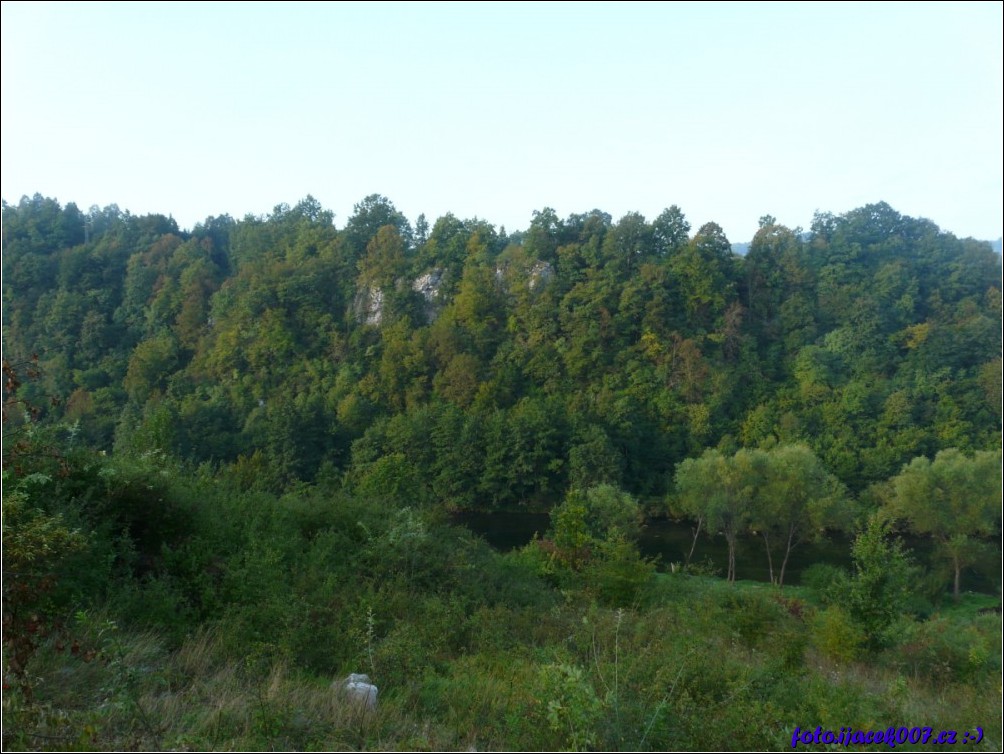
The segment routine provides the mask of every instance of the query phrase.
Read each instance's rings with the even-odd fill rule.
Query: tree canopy
[[[1000,445],[1001,260],[987,244],[942,232],[933,222],[901,215],[884,203],[816,217],[809,232],[787,228],[766,214],[745,258],[734,254],[720,225],[704,221],[697,229],[675,203],[652,220],[631,212],[616,220],[599,209],[562,218],[549,208],[535,213],[526,230],[507,234],[484,220],[446,216],[412,225],[385,196],[364,197],[343,227],[311,197],[261,217],[211,217],[188,232],[163,215],[134,216],[114,206],[86,211],[37,195],[3,207],[4,342],[15,359],[37,352],[45,379],[24,389],[54,418],[73,420],[83,441],[102,449],[155,446],[195,462],[229,464],[260,451],[284,485],[338,474],[353,481],[376,456],[401,454],[421,490],[442,490],[454,507],[549,507],[570,487],[614,483],[650,506],[671,492],[676,465],[716,446],[750,449],[802,445],[819,463],[806,479],[829,473],[854,494],[891,477],[914,458],[954,448],[967,455]],[[771,546],[788,535],[770,530]]]
[[[991,536],[997,528],[1001,513],[1001,453],[982,451],[969,456],[954,448],[940,451],[932,461],[924,457],[914,458],[892,481],[894,494],[889,506],[892,513],[906,521],[914,533],[933,536],[954,568],[954,599],[959,599],[961,569],[972,563],[979,550],[978,538]]]

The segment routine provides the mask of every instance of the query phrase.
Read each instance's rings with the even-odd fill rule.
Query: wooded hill
[[[61,398],[48,414],[77,424],[79,441],[100,448],[141,452],[157,448],[189,461],[231,464],[276,490],[298,481],[342,480],[352,488],[457,508],[547,507],[573,488],[608,482],[650,501],[667,495],[677,463],[702,451],[804,442],[852,492],[893,476],[910,460],[952,447],[967,452],[1001,447],[1001,266],[989,244],[944,233],[930,220],[905,217],[881,202],[840,215],[817,214],[808,232],[785,227],[766,215],[744,258],[734,254],[721,228],[711,221],[695,232],[676,205],[650,222],[634,212],[616,221],[600,210],[559,218],[550,208],[535,212],[527,231],[509,234],[482,220],[405,218],[388,199],[375,195],[362,200],[342,227],[311,197],[262,217],[211,217],[188,232],[163,215],[134,216],[114,206],[86,211],[37,195],[3,207],[4,352],[14,361],[38,353],[42,377],[22,389],[36,406]]]
[[[5,750],[778,750],[800,730],[894,731],[899,743],[949,729],[978,750],[1001,750],[999,566],[989,574],[996,595],[965,593],[963,571],[1000,554],[1001,266],[989,244],[958,238],[879,203],[839,216],[817,215],[809,232],[780,226],[768,216],[742,258],[713,222],[695,232],[676,206],[649,223],[639,215],[537,213],[526,231],[509,235],[478,219],[410,223],[382,196],[366,198],[341,230],[312,198],[262,218],[211,218],[185,233],[169,218],[93,209],[89,213],[37,196],[3,208],[4,425],[3,442],[3,745]],[[638,547],[645,512],[687,516],[700,536],[725,535],[728,569],[695,556],[660,572]],[[445,509],[548,508],[551,526],[521,548],[502,554],[444,516]],[[838,529],[850,536],[848,569],[816,560],[796,586],[784,578],[792,548]],[[339,679],[362,671],[380,688],[375,711],[345,702]],[[745,582],[734,557],[740,538],[764,554],[772,584]],[[934,540],[928,569],[911,555],[896,531]]]

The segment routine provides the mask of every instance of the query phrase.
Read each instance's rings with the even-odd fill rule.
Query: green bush
[[[599,545],[595,556],[583,572],[585,585],[605,604],[615,606],[630,606],[642,601],[645,589],[652,584],[656,566],[651,560],[643,558],[635,545],[618,531],[612,537]]]
[[[897,624],[899,641],[887,653],[888,661],[915,675],[922,675],[942,683],[977,683],[1000,678],[1001,666],[1000,619],[996,616],[986,616],[986,620],[962,621],[942,616],[937,616],[925,621],[902,621]]]
[[[828,600],[835,585],[848,577],[845,569],[825,563],[814,563],[803,571],[801,577],[801,584],[811,589],[823,600]]]
[[[602,708],[601,703],[582,668],[564,663],[545,665],[540,671],[546,709],[546,716],[550,729],[561,736],[571,750],[578,751],[593,746],[599,734],[597,727]]]
[[[865,642],[865,634],[848,612],[836,605],[832,605],[814,615],[810,625],[811,640],[814,647],[829,659],[845,663],[850,662],[857,658]]]
[[[642,521],[642,510],[634,497],[610,484],[602,484],[582,490],[571,489],[562,505],[571,504],[581,506],[585,513],[585,524],[588,536],[595,540],[602,540],[612,535],[614,531],[620,531],[627,539],[636,539],[639,533]]]
[[[866,527],[856,538],[852,546],[854,572],[850,580],[835,582],[832,590],[835,604],[846,605],[852,617],[864,632],[866,642],[873,650],[890,642],[889,628],[907,609],[914,597],[920,571],[900,540],[889,537],[890,524],[876,515],[871,518]]]
[[[784,616],[784,611],[771,595],[758,592],[739,591],[726,596],[726,606],[729,612],[729,624],[746,645],[753,646],[776,631]]]

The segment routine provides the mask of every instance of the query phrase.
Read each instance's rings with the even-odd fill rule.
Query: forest
[[[639,214],[535,212],[526,230],[509,232],[478,218],[408,219],[380,194],[365,197],[342,226],[312,196],[263,216],[211,217],[187,231],[165,215],[134,216],[113,206],[86,211],[37,194],[3,206],[3,617],[5,749],[525,749],[690,750],[790,748],[794,729],[928,727],[980,735],[976,749],[1000,749],[1002,313],[1001,257],[987,242],[960,238],[880,202],[839,215],[817,212],[809,229],[785,227],[768,214],[742,256],[714,221],[694,229],[676,204],[651,221]],[[470,511],[549,513],[549,526],[524,545],[502,553],[450,519]],[[639,552],[638,536],[647,523],[664,517],[689,524],[694,540],[678,562],[659,562]],[[847,543],[847,567],[819,562],[791,583],[791,552],[830,539]],[[331,681],[360,671],[380,688],[375,710],[349,705]],[[734,556],[753,541],[767,566],[770,583],[747,581]],[[725,542],[727,562],[701,560],[702,541]]]

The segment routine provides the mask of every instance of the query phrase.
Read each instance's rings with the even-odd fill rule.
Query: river
[[[463,512],[451,516],[454,523],[463,525],[484,538],[495,549],[504,552],[523,546],[537,533],[543,536],[551,524],[547,513],[495,512],[491,513]],[[646,522],[639,539],[639,548],[644,556],[656,559],[660,570],[670,570],[670,564],[683,563],[691,545],[693,532],[691,523],[664,519],[651,519]],[[817,562],[851,569],[850,539],[844,536],[835,536],[823,541],[801,544],[793,549],[786,569],[785,584],[800,585],[803,571]],[[769,582],[769,571],[762,539],[748,535],[740,538],[737,544],[736,561],[737,578]],[[996,595],[1000,593],[1001,559],[999,552],[987,552],[975,566],[963,570],[962,589]],[[710,536],[702,530],[692,560],[696,563],[709,563],[721,574],[725,573],[727,562],[727,544],[723,536]],[[920,538],[907,538],[906,543],[921,564],[928,565],[934,556],[932,541]],[[783,553],[775,554],[775,572],[779,569]]]

